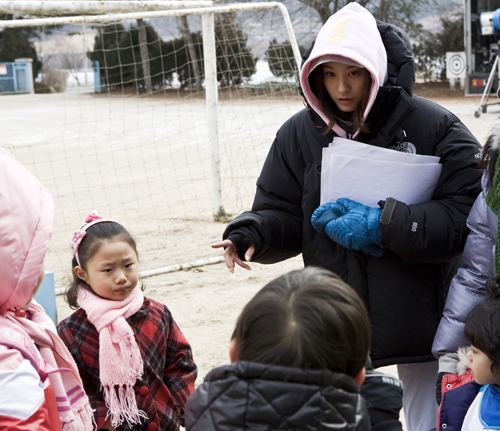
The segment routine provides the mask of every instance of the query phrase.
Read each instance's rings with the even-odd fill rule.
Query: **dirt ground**
[[[26,154],[25,164],[32,166],[35,173],[44,178],[55,198],[58,209],[56,221],[67,220],[66,224],[54,234],[49,260],[57,272],[66,271],[66,275],[56,275],[56,288],[67,282],[67,268],[69,264],[68,233],[77,227],[82,214],[88,212],[78,199],[70,199],[74,193],[84,193],[83,185],[91,184],[95,175],[80,181],[72,180],[70,168],[63,183],[51,185],[51,176],[61,168],[52,161],[45,170],[46,142],[55,141],[60,147],[55,154],[66,157],[67,163],[73,166],[78,158],[88,157],[89,170],[102,143],[97,139],[90,144],[85,139],[99,124],[93,117],[89,119],[90,128],[71,123],[73,119],[86,113],[85,103],[97,107],[96,99],[74,102],[70,96],[35,95],[18,97],[2,97],[0,105],[0,127],[3,131],[0,146],[6,146],[20,158]],[[269,281],[286,272],[304,267],[299,256],[284,262],[272,265],[251,264],[252,271],[237,268],[233,275],[221,263],[145,278],[146,295],[167,305],[181,329],[191,344],[199,370],[198,385],[212,368],[228,362],[228,346],[237,316],[247,301]],[[211,250],[208,244],[219,241],[226,224],[201,221],[190,216],[181,223],[178,218],[172,218],[173,228],[162,230],[171,220],[162,209],[152,207],[147,215],[138,215],[130,219],[130,224],[137,219],[146,227],[139,236],[139,250],[144,268],[149,270],[151,261],[157,260],[156,266],[161,265],[165,259],[159,257],[160,249],[167,249],[167,256],[177,252],[187,243],[197,240],[193,249],[185,249],[181,262],[191,261],[191,254],[219,256],[221,252]],[[267,126],[261,131],[266,135],[263,146],[244,153],[248,142],[256,142],[253,131],[259,123],[259,118],[278,117],[278,125],[288,117],[289,105],[297,101],[277,100],[258,101],[261,117],[252,117],[250,131],[245,131],[245,110],[254,110],[253,104],[227,98],[230,102],[225,108],[230,119],[226,134],[235,152],[225,155],[229,158],[239,157],[256,165],[245,175],[250,182],[234,188],[226,198],[230,201],[237,198],[244,210],[250,205],[256,177],[277,126]],[[415,86],[415,94],[431,98],[456,114],[483,144],[492,124],[500,113],[499,106],[492,107],[478,119],[473,116],[479,102],[479,97],[464,98],[462,90],[450,91],[448,84],[439,86]],[[101,134],[108,143],[117,136],[123,141],[135,138],[142,149],[150,142],[154,123],[166,120],[173,111],[160,111],[161,106],[150,103],[149,117],[139,118],[135,112],[122,114],[123,123]],[[188,126],[189,138],[195,143],[200,130],[197,121],[204,116],[203,100],[190,102],[195,108],[197,119],[187,125],[196,124],[196,128]],[[106,98],[104,109],[112,114],[126,102],[119,98]],[[63,296],[57,296],[58,319],[63,319],[73,312],[65,303]],[[107,204],[111,210],[127,201],[114,201],[114,189],[108,188],[109,194],[99,199],[113,199]],[[190,204],[174,202],[171,207],[177,211],[185,208],[188,213],[194,212],[190,205],[196,200],[191,198]],[[133,121],[137,121],[138,133],[119,134]],[[44,116],[52,99],[57,101],[51,109],[62,109],[58,115]],[[163,151],[169,130],[152,151]],[[63,127],[56,123],[49,129],[47,122],[67,117]],[[64,128],[67,138],[53,136],[60,127]],[[169,184],[173,177],[167,172],[160,185]],[[54,257],[54,249],[63,250],[61,259]],[[391,374],[396,374],[395,366],[382,369]],[[186,238],[185,233],[198,229],[193,237]],[[181,113],[176,112],[174,122],[180,123]],[[131,182],[131,190],[139,195],[145,191],[135,189]],[[136,155],[131,152],[127,159],[130,164]],[[31,141],[26,139],[25,130],[31,131]],[[200,169],[198,164],[191,168],[196,174]],[[190,191],[183,189],[178,191],[180,196]],[[201,123],[201,134],[205,133],[205,126]],[[156,250],[149,244],[161,244]],[[198,181],[192,189],[200,190]],[[132,211],[129,204],[125,216]],[[118,166],[111,173],[117,176]],[[206,159],[205,154],[200,154],[200,160]],[[122,144],[112,141],[109,146]],[[182,146],[182,142],[175,141],[175,145]],[[124,220],[119,212],[117,220]],[[270,110],[262,111],[264,104]],[[67,113],[75,110],[74,117]],[[209,203],[204,210],[210,212]],[[230,171],[228,178],[236,173]],[[105,157],[101,163],[108,163]],[[170,169],[163,167],[163,173]],[[190,146],[190,151],[198,147]],[[242,210],[237,208],[232,214]],[[74,182],[75,190],[70,189]]]
[[[434,82],[418,83],[414,83],[413,90],[414,94],[424,98],[433,99],[450,99],[457,98],[459,99],[464,97],[464,92],[457,83],[453,89],[451,88],[449,83],[445,81],[436,81]]]

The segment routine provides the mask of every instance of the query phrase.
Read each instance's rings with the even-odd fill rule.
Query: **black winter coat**
[[[325,370],[305,370],[297,368],[283,367],[242,361],[214,369],[207,376],[204,382],[189,398],[186,406],[185,421],[187,431],[233,431],[248,430],[271,431],[276,430],[325,431],[334,429],[338,431],[368,431],[370,427],[370,420],[364,401],[359,393],[359,388],[352,378],[346,375]]]
[[[324,135],[326,125],[312,109],[305,109],[294,115],[279,130],[257,182],[257,191],[251,211],[243,213],[229,224],[223,236],[234,242],[242,259],[250,241],[256,245],[253,262],[274,263],[303,253],[304,264],[327,268],[338,274],[357,291],[366,304],[372,325],[372,359],[375,367],[399,363],[432,361],[431,346],[442,313],[447,288],[458,267],[467,235],[466,218],[480,189],[481,170],[476,169],[481,147],[474,137],[455,115],[435,103],[411,94],[414,69],[410,48],[396,29],[384,23],[378,23],[388,57],[389,82],[380,89],[366,122],[374,132],[357,137],[359,141],[380,147],[441,157],[442,172],[431,201],[416,205],[406,205],[387,196],[380,225],[382,245],[386,250],[382,258],[343,248],[312,228],[311,215],[320,204],[320,189],[322,149],[332,142],[333,134]]]

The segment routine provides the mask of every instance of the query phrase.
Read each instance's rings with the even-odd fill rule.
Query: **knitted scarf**
[[[71,354],[57,334],[56,328],[53,322],[40,305],[34,299],[28,310],[31,316],[30,320],[24,317],[16,317],[12,311],[5,316],[13,323],[21,327],[30,337],[37,347],[42,357],[47,363],[55,368],[68,368],[71,372],[50,373],[49,378],[55,393],[58,411],[63,431],[88,431],[93,429],[93,414],[87,395],[85,394],[77,366]]]
[[[486,198],[486,203],[498,217],[499,222],[495,244],[495,261],[494,259],[495,276],[498,277],[500,276],[500,155],[497,159],[495,167],[495,171],[491,188],[488,192]]]
[[[140,287],[136,286],[125,300],[121,301],[103,299],[81,284],[78,288],[77,299],[78,305],[85,310],[89,322],[93,324],[99,333],[99,375],[104,394],[104,398],[112,426],[116,428],[125,420],[129,424],[140,424],[141,418],[147,418],[146,414],[138,409],[135,396],[134,383],[143,375],[143,360],[132,329],[125,319],[136,313],[143,304],[144,297]]]

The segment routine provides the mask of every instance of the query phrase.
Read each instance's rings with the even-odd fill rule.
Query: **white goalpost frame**
[[[100,15],[87,15],[0,21],[0,28],[9,28],[69,24],[100,23],[138,19],[148,19],[177,16],[202,15],[203,48],[204,52],[206,102],[205,106],[211,152],[212,190],[212,204],[214,220],[225,213],[222,196],[220,169],[219,140],[218,89],[214,14],[277,8],[281,11],[298,70],[300,70],[301,56],[289,14],[285,6],[279,2],[257,3],[239,3],[222,6],[211,6],[213,1],[125,1],[117,0],[108,2],[88,1],[0,1],[0,12],[28,14],[65,13],[101,13]],[[141,272],[140,276],[145,277],[222,262],[225,258],[218,256]],[[110,13],[102,15],[103,11],[130,10],[144,9],[138,12]],[[56,289],[56,295],[64,294],[65,288]]]
[[[136,0],[110,0],[106,1],[86,0],[60,0],[38,1],[34,0],[10,1],[0,0],[0,11],[4,13],[13,14],[25,14],[40,15],[63,14],[71,15],[80,14],[96,14],[115,13],[139,11],[149,11],[173,9],[179,9],[196,7],[213,6],[213,0],[162,0],[152,1],[148,0],[144,1]]]
[[[143,11],[139,12],[113,13],[102,15],[84,15],[76,16],[0,21],[0,28],[9,28],[52,25],[99,23],[137,19],[149,19],[175,16],[202,15],[202,25],[205,75],[206,111],[209,139],[212,151],[212,205],[214,220],[225,214],[222,196],[220,170],[219,141],[218,114],[218,91],[214,23],[214,14],[277,8],[281,11],[298,70],[300,70],[301,56],[287,9],[281,2],[267,2],[265,3],[237,3],[223,6],[189,7],[183,9]],[[164,8],[178,7],[181,2],[185,6],[193,6],[202,3],[211,5],[211,1],[112,1],[105,2],[90,1],[0,1],[0,11],[12,13],[27,13],[38,14],[45,13],[49,10],[63,13],[83,11],[97,13],[102,4],[106,10],[114,5],[124,9],[135,9],[139,7]]]

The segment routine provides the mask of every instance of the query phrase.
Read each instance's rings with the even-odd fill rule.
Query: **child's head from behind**
[[[482,385],[489,384],[495,384],[500,385],[500,292],[497,283],[498,279],[493,278],[489,280],[486,286],[487,295],[484,301],[475,307],[470,313],[467,318],[464,331],[465,337],[471,344],[471,348],[467,355],[471,363],[470,367],[477,383]]]
[[[78,308],[77,299],[78,286],[81,284],[103,298],[113,300],[125,300],[138,284],[138,255],[135,241],[127,230],[119,223],[108,220],[97,219],[98,221],[91,222],[75,233],[75,238],[82,237],[76,248],[72,263],[73,275],[73,282],[66,292],[66,299],[71,308]]]
[[[0,149],[0,300],[0,315],[4,315],[7,311],[25,309],[30,303],[43,278],[43,264],[52,232],[54,212],[54,203],[51,195],[33,174],[4,150]]]
[[[364,304],[354,290],[333,273],[327,270],[313,267],[309,267],[302,270],[290,272],[272,281],[259,291],[244,308],[238,319],[233,335],[232,349],[236,350],[237,360],[256,362],[309,369],[324,369],[344,373],[354,378],[362,371],[369,352],[371,335],[370,323]]]

